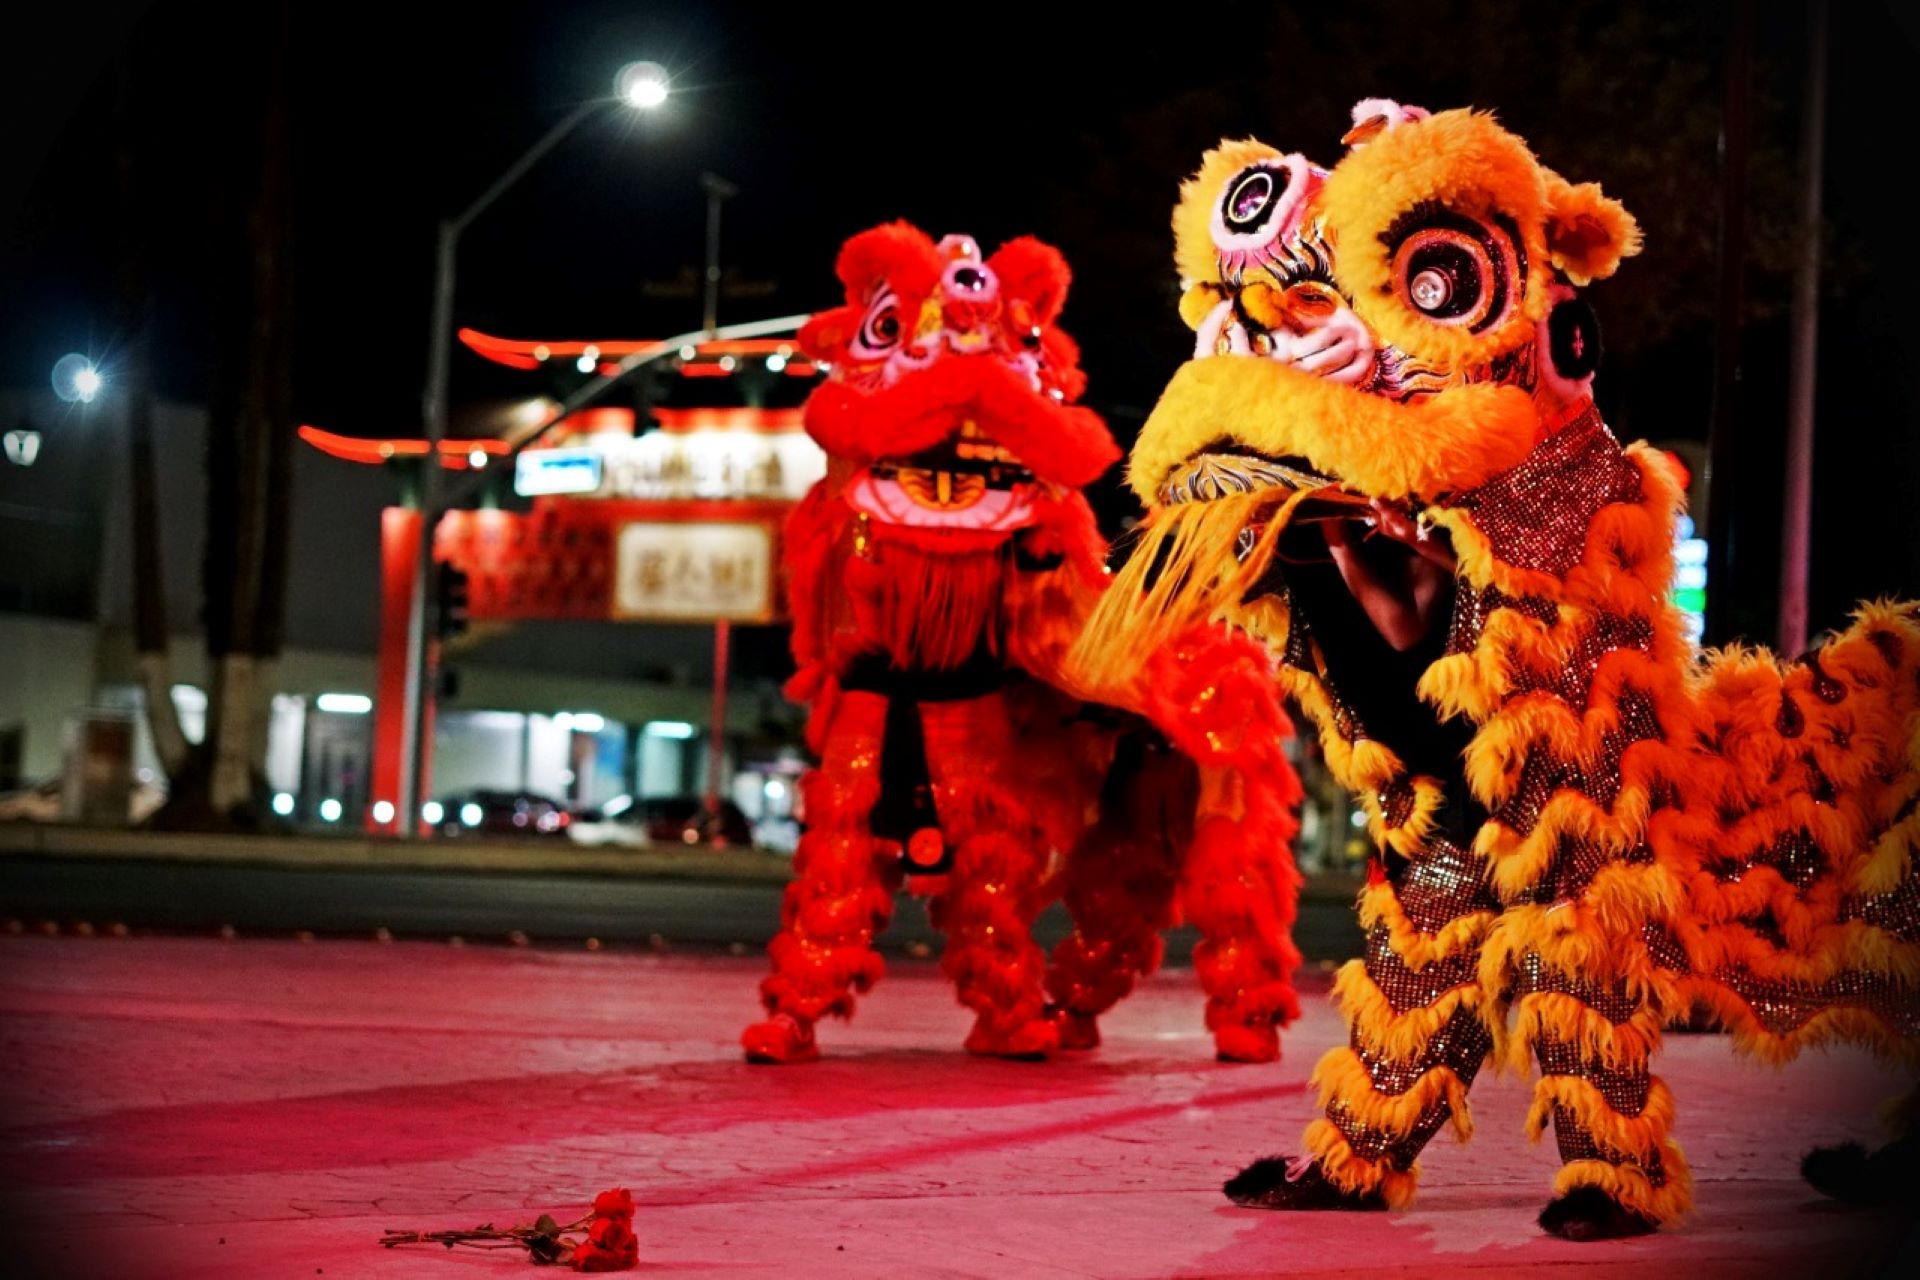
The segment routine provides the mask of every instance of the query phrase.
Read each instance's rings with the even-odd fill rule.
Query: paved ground
[[[500,1276],[526,1274],[510,1255],[384,1254],[373,1243],[383,1227],[450,1227],[574,1213],[598,1188],[623,1182],[637,1192],[643,1273],[662,1276],[1065,1277],[1442,1274],[1756,1275],[1817,1266],[1822,1278],[1885,1271],[1906,1223],[1825,1206],[1795,1182],[1795,1157],[1812,1140],[1872,1136],[1875,1105],[1901,1081],[1851,1053],[1814,1057],[1783,1073],[1735,1064],[1720,1038],[1675,1037],[1664,1059],[1699,1184],[1699,1213],[1677,1229],[1647,1240],[1577,1247],[1540,1236],[1531,1224],[1555,1158],[1519,1138],[1525,1086],[1499,1078],[1476,1089],[1480,1135],[1470,1147],[1436,1143],[1420,1203],[1405,1214],[1301,1217],[1239,1210],[1219,1199],[1218,1181],[1250,1155],[1285,1149],[1310,1111],[1303,1077],[1340,1028],[1318,997],[1276,1067],[1212,1063],[1189,973],[1165,974],[1110,1018],[1103,1051],[1047,1065],[974,1062],[957,1051],[966,1023],[930,965],[901,963],[849,1026],[828,1030],[829,1060],[807,1068],[746,1068],[732,1048],[760,967],[753,959],[418,944],[0,937],[0,1177],[6,1180],[7,1274],[57,1277]]]

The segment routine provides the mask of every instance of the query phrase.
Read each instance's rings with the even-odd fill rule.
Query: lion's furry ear
[[[1640,251],[1643,241],[1638,223],[1620,202],[1604,194],[1597,183],[1572,184],[1552,171],[1546,171],[1547,200],[1546,240],[1551,262],[1577,286],[1612,275],[1622,260]]]

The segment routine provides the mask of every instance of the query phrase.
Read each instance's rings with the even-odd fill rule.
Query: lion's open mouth
[[[945,528],[985,532],[1010,531],[1032,523],[1035,477],[1013,452],[986,436],[970,422],[957,435],[909,457],[881,459],[870,466],[848,489],[848,499],[856,509],[884,523],[923,528]]]

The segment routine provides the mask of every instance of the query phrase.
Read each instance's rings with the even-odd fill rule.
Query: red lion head
[[[811,359],[830,367],[830,378],[811,395],[804,412],[808,432],[832,456],[860,468],[847,487],[847,501],[875,522],[914,529],[1006,533],[1032,524],[1048,489],[1081,487],[1095,479],[1121,456],[1097,414],[1075,403],[1084,387],[1076,345],[1055,324],[1067,291],[1069,271],[1058,250],[1031,238],[1014,239],[984,260],[973,240],[960,235],[936,241],[915,227],[896,221],[856,235],[843,247],[836,265],[847,303],[812,317],[799,333],[800,346]]]

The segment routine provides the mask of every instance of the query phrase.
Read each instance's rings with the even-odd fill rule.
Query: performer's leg
[[[1883,1207],[1909,1207],[1920,1200],[1920,1088],[1899,1099],[1890,1118],[1893,1138],[1872,1152],[1859,1142],[1813,1148],[1803,1157],[1801,1168],[1804,1179],[1821,1194],[1845,1203]]]
[[[865,992],[883,975],[884,963],[871,944],[890,919],[898,883],[897,862],[870,833],[867,819],[879,795],[879,760],[887,700],[869,693],[844,693],[829,732],[823,764],[803,781],[807,827],[794,856],[795,875],[784,896],[782,928],[768,948],[774,971],[761,985],[761,996],[770,1018],[750,1026],[742,1036],[748,1058],[758,1062],[796,1062],[818,1057],[813,1024],[824,1016],[850,1017],[856,992]]]
[[[1044,954],[1032,938],[1032,926],[1043,905],[1049,849],[1007,772],[1014,740],[1003,701],[997,693],[983,698],[922,705],[926,752],[942,834],[954,849],[952,870],[929,906],[934,925],[948,936],[941,963],[962,1003],[978,1015],[965,1044],[970,1053],[1012,1057],[1043,1057],[1058,1046],[1058,1029],[1045,1012]]]
[[[1492,1036],[1480,1018],[1481,989],[1477,979],[1478,947],[1493,913],[1478,858],[1437,837],[1428,852],[1398,866],[1391,883],[1383,875],[1363,892],[1361,918],[1368,931],[1366,955],[1343,968],[1333,992],[1350,1024],[1350,1045],[1328,1052],[1313,1072],[1325,1114],[1307,1128],[1304,1157],[1259,1160],[1226,1185],[1228,1197],[1251,1208],[1302,1209],[1398,1207],[1412,1198],[1417,1182],[1416,1156],[1430,1138],[1450,1121],[1462,1140],[1472,1131],[1465,1093],[1492,1048]]]
[[[1292,977],[1302,958],[1290,937],[1297,904],[1297,877],[1285,852],[1293,827],[1286,812],[1270,802],[1262,788],[1248,788],[1238,770],[1204,765],[1196,824],[1180,888],[1184,915],[1203,935],[1194,952],[1195,969],[1207,997],[1206,1024],[1214,1036],[1217,1056],[1223,1061],[1268,1062],[1279,1058],[1278,1027],[1298,1018],[1299,1008]]]
[[[1570,1239],[1589,1240],[1647,1233],[1690,1208],[1691,1186],[1685,1159],[1670,1137],[1674,1102],[1664,1083],[1650,1073],[1649,1060],[1660,1039],[1660,1019],[1621,984],[1590,984],[1550,968],[1529,956],[1520,968],[1517,1007],[1519,1030],[1542,1070],[1528,1120],[1529,1133],[1537,1139],[1551,1120],[1564,1164],[1554,1183],[1555,1198],[1539,1216],[1542,1228]]]
[[[1177,852],[1188,844],[1197,791],[1191,762],[1136,735],[1122,742],[1102,802],[1102,819],[1082,836],[1069,861],[1064,896],[1075,931],[1054,949],[1045,984],[1060,1028],[1061,1048],[1088,1049],[1100,1044],[1097,1018],[1131,991],[1138,979],[1158,969],[1164,950],[1162,933],[1172,922],[1178,873]]]

